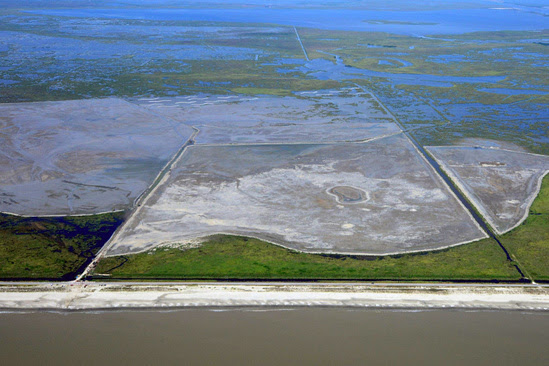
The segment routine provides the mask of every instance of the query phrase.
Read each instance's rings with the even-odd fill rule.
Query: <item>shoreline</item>
[[[256,306],[203,306],[155,307],[112,308],[74,309],[62,309],[40,308],[24,309],[0,308],[0,316],[14,314],[34,314],[38,313],[66,315],[73,314],[97,314],[120,313],[156,313],[166,313],[182,311],[229,312],[231,311],[240,312],[269,312],[311,309],[339,310],[358,311],[403,312],[434,312],[438,311],[465,312],[502,312],[506,313],[543,314],[547,313],[547,309],[528,309],[472,307],[462,308],[442,307],[426,307],[422,308],[412,307],[382,306],[372,306],[368,307],[351,305],[345,306],[302,306],[290,305]]]
[[[204,308],[221,309],[263,309],[316,307],[331,308],[414,310],[488,310],[549,312],[549,286],[491,285],[479,284],[475,285],[413,284],[390,284],[278,283],[265,284],[259,283],[244,284],[194,283],[187,284],[159,283],[131,283],[71,282],[73,283],[12,284],[0,283],[0,312],[50,311],[61,312],[172,310]]]

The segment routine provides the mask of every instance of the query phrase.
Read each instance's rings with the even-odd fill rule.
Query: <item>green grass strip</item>
[[[503,253],[492,239],[488,239],[454,248],[428,253],[380,257],[330,256],[303,253],[290,250],[252,238],[219,235],[211,238],[198,248],[184,250],[171,248],[162,248],[139,254],[105,258],[98,264],[95,274],[108,274],[117,279],[218,279],[251,280],[255,279],[306,280],[492,280],[518,280],[519,276],[506,259]]]

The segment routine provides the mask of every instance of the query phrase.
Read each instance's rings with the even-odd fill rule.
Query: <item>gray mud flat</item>
[[[193,132],[192,128],[161,117],[120,99],[104,99],[52,102],[0,104],[0,211],[24,215],[62,215],[89,214],[127,208],[131,206],[135,198],[145,190],[162,168]]]
[[[213,146],[190,146],[175,164],[169,175],[137,210],[111,240],[107,255],[114,255],[141,252],[161,244],[182,243],[217,233],[227,233],[253,236],[292,248],[309,252],[372,254],[386,254],[435,249],[483,238],[485,235],[432,169],[422,158],[406,138],[402,134],[365,143],[318,144]]]
[[[498,233],[505,233],[518,225],[526,218],[530,206],[537,195],[540,187],[541,179],[549,169],[549,156],[537,155],[528,153],[497,148],[483,147],[464,147],[443,146],[428,148],[447,173],[459,184],[462,190],[475,205]]]
[[[242,144],[271,143],[309,143],[313,141],[317,143],[346,142],[360,142],[389,135],[398,134],[401,130],[395,123],[372,123],[364,122],[362,123],[313,124],[300,125],[296,124],[283,124],[275,126],[262,126],[237,129],[233,127],[199,126],[200,132],[197,139],[197,144]]]
[[[401,130],[377,102],[372,95],[357,88],[344,88],[337,90],[325,90],[299,93],[292,97],[254,96],[224,96],[202,95],[168,98],[141,98],[134,101],[142,107],[175,120],[197,127],[201,131],[196,140],[196,144],[286,143],[319,142],[342,142],[361,141],[397,133]]]

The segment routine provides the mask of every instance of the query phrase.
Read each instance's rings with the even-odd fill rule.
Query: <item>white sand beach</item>
[[[154,283],[93,283],[79,282],[77,283],[30,283],[24,284],[4,283],[0,285],[0,308],[4,311],[22,311],[35,310],[58,311],[85,311],[121,309],[209,307],[305,307],[309,306],[375,308],[418,309],[442,308],[459,309],[479,309],[541,311],[549,311],[549,286],[529,285],[437,284],[376,284],[336,283]]]

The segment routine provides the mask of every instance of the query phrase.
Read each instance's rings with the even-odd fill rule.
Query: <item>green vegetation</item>
[[[0,279],[73,279],[88,259],[93,257],[121,223],[124,215],[121,211],[99,215],[56,218],[30,218],[0,214]]]
[[[539,77],[539,62],[536,57],[526,58],[519,56],[523,53],[542,55],[546,52],[543,45],[538,43],[518,43],[518,39],[539,38],[547,31],[537,32],[522,31],[518,32],[480,32],[457,35],[423,38],[378,32],[365,33],[361,32],[325,30],[320,29],[300,28],[299,32],[306,49],[326,52],[339,55],[346,65],[369,70],[395,73],[474,77],[481,76],[504,76],[509,77],[505,82],[509,88],[520,88],[511,79],[528,80],[528,85],[544,87],[545,81]],[[332,56],[320,53],[310,53],[313,57],[331,59]],[[379,63],[379,60],[393,60],[392,64]],[[405,60],[404,64],[395,60]]]
[[[529,216],[520,226],[508,233],[503,235],[500,239],[511,254],[529,274],[537,281],[549,281],[549,175],[544,178],[540,192],[538,196],[531,206]]]
[[[105,258],[98,264],[95,274],[108,274],[114,279],[280,279],[366,280],[431,280],[520,280],[519,275],[493,239],[486,239],[473,243],[433,252],[382,257],[332,256],[300,253],[255,239],[222,235],[212,237],[200,247],[185,250],[173,248],[159,248],[140,254]],[[549,176],[545,176],[540,193],[532,205],[529,217],[519,227],[499,238],[516,261],[536,280],[549,280],[549,191]]]
[[[255,239],[233,236],[214,236],[198,248],[184,250],[171,248],[161,248],[140,254],[105,258],[98,264],[95,274],[109,274],[118,279],[305,279],[408,280],[518,280],[520,276],[509,264],[504,255],[495,242],[487,239],[474,243],[436,252],[386,257],[378,257],[330,256],[300,253]]]

